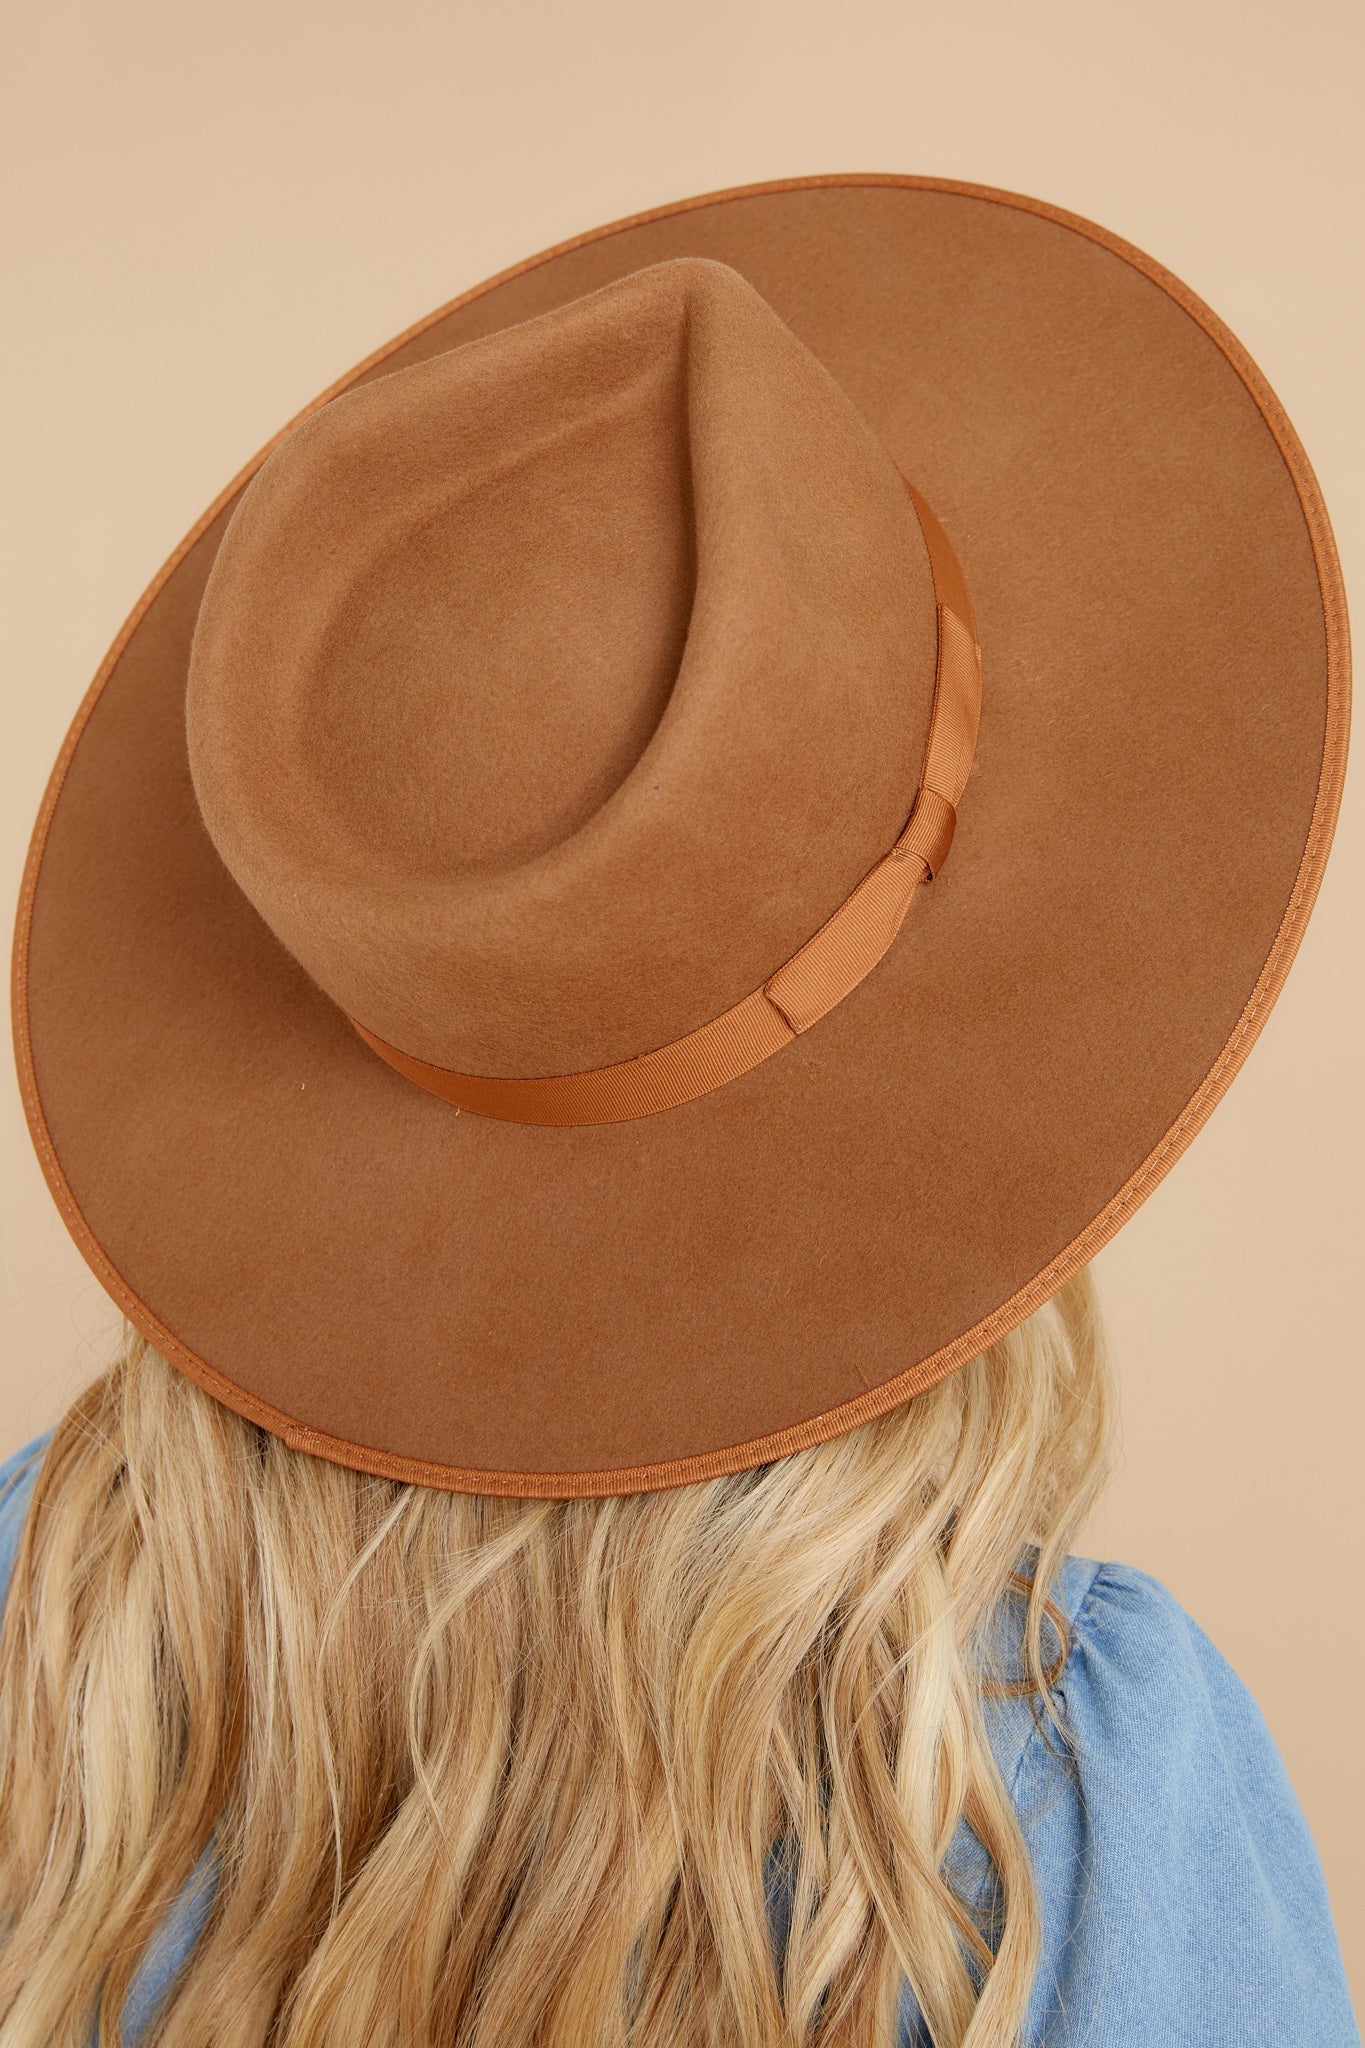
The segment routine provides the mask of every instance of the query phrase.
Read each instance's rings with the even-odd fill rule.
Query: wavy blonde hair
[[[206,1850],[217,1872],[209,1918],[146,2038],[173,2048],[891,2048],[902,1979],[909,1978],[937,2048],[1003,2048],[1018,2036],[1036,1963],[1040,1920],[1026,1847],[987,1740],[982,1701],[1004,1683],[983,1646],[1003,1601],[1026,1601],[1024,1686],[1044,1702],[1065,1629],[1046,1593],[1101,1480],[1108,1439],[1107,1375],[1093,1289],[1083,1273],[1018,1328],[927,1393],[842,1437],[750,1471],[657,1493],[570,1502],[472,1498],[363,1476],[292,1450],[204,1394],[135,1336],[59,1425],[35,1485],[0,1642],[0,2040],[6,2048],[89,2039],[120,2048],[120,2015],[140,1953]],[[965,1819],[997,1874],[992,1925],[979,1924],[943,1873],[948,1843]],[[790,1935],[776,1958],[764,1887],[780,1842],[791,1887]]]

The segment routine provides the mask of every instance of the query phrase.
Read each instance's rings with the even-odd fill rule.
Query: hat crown
[[[555,1073],[627,1058],[697,1027],[748,992],[808,938],[896,838],[916,792],[936,668],[934,594],[919,525],[891,462],[833,379],[748,284],[723,264],[687,258],[657,265],[532,320],[355,389],[305,420],[265,464],[231,520],[198,617],[186,700],[191,767],[201,811],[223,861],[268,924],[333,1000],[383,1038],[432,1063],[485,1073]]]

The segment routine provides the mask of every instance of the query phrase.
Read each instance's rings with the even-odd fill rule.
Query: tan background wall
[[[298,406],[390,334],[488,273],[587,226],[695,191],[811,170],[888,169],[960,176],[1036,194],[1100,220],[1161,258],[1229,320],[1288,405],[1323,484],[1356,603],[1365,554],[1360,239],[1365,11],[1346,0],[1013,1],[797,0],[501,0],[497,3],[125,0],[10,0],[3,96],[4,531],[0,532],[0,885],[12,905],[31,819],[70,714],[113,633],[151,573],[229,476]],[[1089,1542],[1162,1576],[1231,1658],[1262,1701],[1321,1845],[1359,2002],[1365,2005],[1365,1745],[1362,1740],[1365,1378],[1356,1301],[1361,1271],[1362,774],[1357,768],[1316,919],[1266,1034],[1204,1135],[1099,1264],[1124,1386],[1126,1464]],[[0,1456],[49,1423],[106,1350],[113,1317],[63,1232],[30,1154],[15,1087],[4,1082],[0,1145]]]

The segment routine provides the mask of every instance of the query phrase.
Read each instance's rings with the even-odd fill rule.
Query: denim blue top
[[[989,1703],[991,1741],[1024,1829],[1038,1884],[1044,1923],[1043,1954],[1023,2040],[1033,2048],[1360,2048],[1318,1856],[1280,1758],[1255,1702],[1214,1646],[1160,1583],[1125,1565],[1069,1559],[1055,1593],[1071,1624],[1071,1646],[1056,1689],[1077,1750],[1069,1763],[1043,1738],[1027,1700]],[[123,2012],[126,2039],[135,2045],[205,1922],[215,1881],[209,1851],[142,1959]],[[27,1503],[49,1437],[41,1436],[0,1466],[0,1600],[8,1584]],[[988,1897],[993,1875],[981,1849],[963,1829],[949,1861],[962,1895]],[[926,2038],[907,1986],[897,2048],[919,2048]],[[784,1939],[785,1902],[773,1898],[775,1940]]]

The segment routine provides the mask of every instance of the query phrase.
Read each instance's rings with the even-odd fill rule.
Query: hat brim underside
[[[245,472],[167,564],[96,677],[57,766],[33,840],[16,943],[15,1009],[21,1083],[42,1165],[75,1238],[108,1290],[165,1355],[232,1407],[310,1452],[397,1478],[494,1494],[597,1495],[678,1484],[749,1466],[831,1437],[917,1393],[1020,1321],[1108,1239],[1186,1147],[1242,1062],[1288,971],[1324,867],[1344,771],[1348,661],[1339,575],[1320,495],[1285,415],[1236,341],[1168,272],[1094,226],[1028,199],[940,181],[873,176],[794,181],[709,197],[600,230],[478,288],[378,353],[336,388],[412,363],[673,255],[717,257],[742,271],[832,372],[943,522],[968,576],[983,650],[985,709],[950,864],[919,896],[882,964],[819,1025],[737,1082],[667,1113],[617,1125],[547,1130],[460,1114],[378,1060],[272,937],[220,864],[199,820],[186,762],[183,710],[187,655],[201,589]]]

